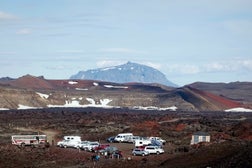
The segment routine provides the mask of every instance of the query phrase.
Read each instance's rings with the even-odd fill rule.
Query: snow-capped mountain
[[[145,65],[130,62],[126,62],[128,63],[122,65],[104,68],[94,69],[85,71],[81,71],[76,74],[71,76],[70,79],[82,79],[106,81],[118,83],[127,83],[131,82],[144,83],[157,83],[169,86],[176,87],[177,87],[177,85],[168,80],[165,75],[156,69],[153,68]]]

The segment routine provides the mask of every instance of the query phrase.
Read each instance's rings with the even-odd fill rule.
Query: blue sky
[[[169,80],[181,86],[187,84],[198,81],[207,82],[219,82],[252,81],[252,0],[246,0],[128,0],[40,0],[0,0],[0,77],[11,77],[16,78],[28,74],[36,76],[42,75],[47,79],[67,79],[79,71],[122,64],[130,61],[151,66],[163,72]]]

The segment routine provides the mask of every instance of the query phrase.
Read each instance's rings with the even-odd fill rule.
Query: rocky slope
[[[252,98],[252,83],[250,82],[240,82],[222,83],[209,83],[201,82],[197,82],[189,85],[188,86],[209,92],[219,96],[225,98],[240,102],[244,104],[245,105],[251,106]]]
[[[54,107],[90,107],[88,106],[97,107],[122,107],[142,109],[174,110],[187,111],[224,111],[222,110],[238,107],[243,107],[244,105],[242,101],[238,101],[203,90],[197,89],[192,86],[186,86],[179,88],[168,87],[164,85],[156,84],[131,83],[123,84],[90,80],[48,80],[41,77],[36,77],[29,75],[27,75],[16,79],[0,81],[0,109],[13,109],[32,108],[37,107],[41,108]],[[247,103],[245,107],[251,107]]]

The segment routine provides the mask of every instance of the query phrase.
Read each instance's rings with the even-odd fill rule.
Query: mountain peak
[[[127,63],[121,65],[108,67],[104,68],[95,69],[84,71],[80,71],[76,74],[71,76],[70,79],[82,79],[97,80],[113,82],[118,83],[127,83],[131,82],[144,83],[157,83],[169,86],[176,87],[177,87],[177,85],[169,81],[165,76],[165,75],[158,70],[154,68],[144,65],[128,61]]]

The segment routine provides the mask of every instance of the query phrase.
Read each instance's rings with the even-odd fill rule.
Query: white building
[[[191,144],[191,145],[196,144],[202,142],[210,142],[210,134],[206,133],[207,132],[203,132],[199,131],[201,132],[197,132],[192,135]]]

